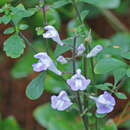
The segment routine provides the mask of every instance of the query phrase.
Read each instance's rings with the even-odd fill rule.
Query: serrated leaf
[[[4,42],[4,50],[6,53],[6,55],[12,58],[16,58],[20,56],[22,54],[23,54],[25,46],[23,39],[16,33],[14,34],[10,37]]]
[[[62,111],[62,112],[55,110],[51,108],[50,104],[45,104],[37,108],[34,112],[34,116],[37,121],[44,127],[48,130],[83,130],[83,125],[80,120],[76,120],[77,118],[77,114],[73,111],[74,112],[70,112]]]
[[[88,3],[96,6],[102,8],[108,8],[112,9],[113,8],[117,8],[120,4],[120,0],[78,0],[80,1]]]
[[[28,27],[28,25],[26,24],[20,24],[19,27],[20,30],[26,30]]]
[[[113,94],[115,94],[117,98],[122,99],[127,99],[127,98],[125,94],[120,92],[116,92]]]
[[[105,58],[99,61],[98,62],[95,67],[94,70],[96,74],[103,74],[109,72],[110,72],[121,67],[126,67],[127,65],[127,64],[120,60],[113,58]]]
[[[130,77],[130,67],[127,71],[127,76]]]
[[[33,100],[37,99],[42,95],[44,88],[44,81],[46,76],[46,72],[41,72],[37,77],[30,82],[26,89],[26,95],[29,99]]]
[[[4,32],[4,34],[10,34],[14,32],[15,30],[15,28],[13,27],[9,27],[11,28],[7,28]]]
[[[117,69],[113,72],[114,76],[114,83],[115,85],[124,77],[126,73],[126,69],[124,68],[119,68]]]
[[[57,9],[55,8],[60,8],[65,5],[71,2],[68,1],[70,0],[61,0],[54,2],[51,7]]]
[[[26,77],[33,72],[32,65],[34,63],[36,62],[34,61],[38,61],[33,57],[34,53],[31,48],[28,48],[22,57],[18,60],[17,60],[11,69],[11,75],[15,78],[21,78]],[[43,45],[43,40],[36,40],[32,42],[32,43],[33,49],[34,47],[37,51],[41,52],[44,52],[45,50],[45,45]]]

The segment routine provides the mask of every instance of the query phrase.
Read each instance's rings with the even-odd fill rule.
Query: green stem
[[[44,4],[42,8],[43,14],[43,25],[46,26],[47,25],[46,12],[46,6],[45,2],[47,1],[44,0]],[[48,39],[45,39],[46,49],[47,54],[49,55],[49,50],[48,43]]]
[[[116,31],[118,31],[129,32],[129,30],[123,25],[125,24],[122,24],[118,18],[114,15],[113,14],[112,12],[106,9],[101,9],[100,7],[100,9],[103,14],[108,20],[108,21]]]
[[[75,59],[76,53],[76,46],[77,38],[75,35],[74,39],[73,50],[72,54],[73,62],[73,74],[77,73],[76,72],[76,57]],[[77,99],[77,103],[80,111],[80,115],[82,115],[83,111],[82,104],[80,97],[79,91],[76,92]],[[85,130],[88,130],[87,125],[87,121],[85,116],[82,116],[82,119],[84,124]]]

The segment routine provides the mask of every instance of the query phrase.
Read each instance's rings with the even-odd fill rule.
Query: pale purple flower
[[[84,44],[80,44],[80,45],[77,49],[77,55],[80,56],[84,53],[85,49],[85,48]]]
[[[90,98],[96,101],[97,111],[97,113],[101,114],[110,113],[112,110],[113,112],[114,107],[116,103],[114,97],[110,96],[112,95],[106,91],[105,90],[104,94],[103,94],[98,97],[96,97],[90,96]]]
[[[97,55],[99,52],[103,50],[103,47],[101,45],[97,45],[87,54],[87,58],[93,57]]]
[[[59,35],[57,31],[53,26],[49,25],[47,26],[45,26],[44,29],[47,30],[44,34],[43,32],[43,37],[49,39],[47,38],[52,38],[55,42],[62,46],[63,46],[63,42],[61,40]]]
[[[57,96],[51,96],[51,105],[53,109],[58,109],[56,110],[62,111],[68,108],[73,104],[69,98],[66,92],[65,91],[61,91],[59,95]]]
[[[81,70],[79,69],[78,69],[75,75],[74,75],[69,79],[67,80],[67,84],[70,86],[73,91],[84,90],[85,90],[90,83],[91,82],[90,79],[88,79],[86,80],[84,76],[81,74]]]
[[[35,55],[34,54],[34,58],[35,58],[39,59],[37,63],[32,65],[34,71],[37,72],[41,72],[41,71],[45,70],[49,69],[48,70],[52,71],[58,75],[61,75],[62,74],[56,67],[52,60],[47,54],[46,52],[41,52],[39,53]]]
[[[57,59],[57,61],[61,63],[62,64],[66,64],[67,62],[67,61],[63,56],[59,56]]]

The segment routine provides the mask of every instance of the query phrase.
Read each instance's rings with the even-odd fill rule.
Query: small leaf
[[[100,114],[96,113],[96,117],[99,118],[103,118],[108,114]]]
[[[103,74],[107,72],[110,72],[120,67],[126,67],[127,66],[126,63],[123,62],[123,61],[113,58],[105,58],[101,60],[96,64],[96,65],[94,70],[96,74]]]
[[[9,27],[11,28],[7,28],[4,32],[4,34],[10,34],[14,32],[15,30],[15,28],[13,27]]]
[[[20,30],[26,30],[28,27],[28,25],[26,24],[20,24],[19,27]]]
[[[6,53],[6,55],[12,58],[16,58],[20,56],[22,54],[23,54],[25,46],[23,39],[16,33],[14,34],[10,37],[4,42],[4,50]]]
[[[46,73],[45,72],[41,72],[37,77],[30,82],[26,89],[26,95],[29,99],[33,100],[37,99],[42,95],[44,88],[44,82],[46,75]]]
[[[130,67],[127,71],[127,76],[130,77]]]
[[[126,95],[125,94],[120,92],[115,92],[117,93],[113,93],[115,94],[117,98],[122,99],[127,99]]]
[[[84,21],[89,12],[88,10],[85,10],[81,12],[81,17],[82,21]]]
[[[114,84],[116,85],[126,74],[126,69],[124,68],[119,68],[117,69],[113,72],[114,76]]]
[[[110,90],[110,88],[108,87],[114,86],[110,83],[103,83],[105,84],[101,84],[94,86],[98,89],[103,90]]]
[[[8,15],[4,15],[2,18],[2,20],[4,24],[8,24],[10,22],[11,18],[12,17]]]

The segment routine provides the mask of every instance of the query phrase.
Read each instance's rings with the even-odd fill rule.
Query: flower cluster
[[[59,70],[57,68],[53,61],[50,57],[46,52],[41,52],[35,55],[34,54],[34,58],[38,59],[38,61],[37,63],[32,65],[34,71],[36,72],[40,72],[47,69],[51,71],[60,76],[62,75],[62,72]],[[102,114],[111,112],[114,108],[115,104],[115,100],[111,95],[111,94],[106,91],[98,97],[96,97],[90,96],[90,98],[96,101],[97,111],[97,113]],[[81,71],[82,70],[78,69],[76,70],[76,74],[72,75],[72,77],[66,81],[66,82],[70,88],[71,91],[85,91],[91,82],[91,80],[90,79],[86,79],[81,73]],[[61,91],[58,96],[55,96],[55,95],[51,97],[51,104],[52,108],[57,110],[62,111],[68,108],[73,104],[70,99],[68,95],[65,91]],[[54,27],[49,25],[49,26],[44,27],[45,30],[47,30],[43,35],[44,38],[51,38],[60,45],[63,46],[64,44],[61,40],[58,33]],[[95,56],[103,49],[101,45],[97,45],[87,54],[87,58],[91,58],[91,57]],[[76,51],[77,52],[77,56],[81,56],[85,51],[85,47],[84,44],[80,44]],[[56,60],[62,64],[66,64],[68,62],[63,56],[59,56]]]

